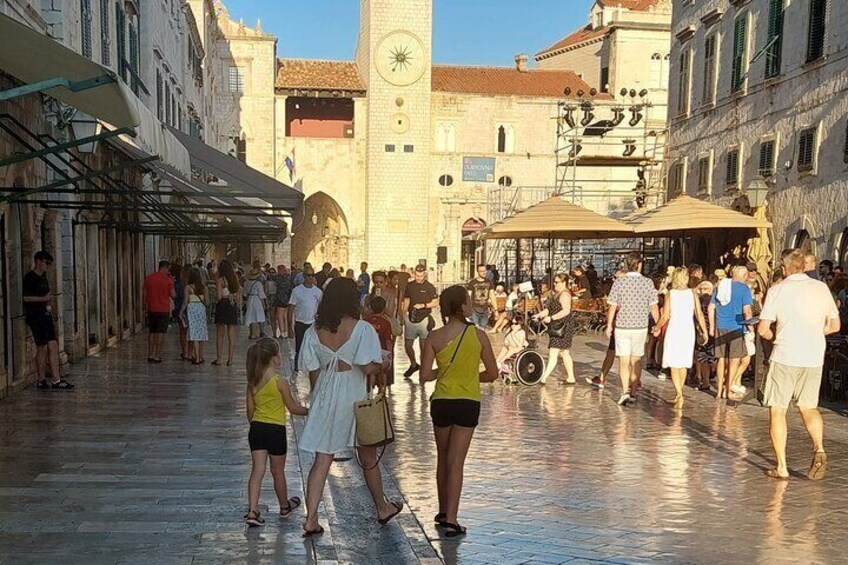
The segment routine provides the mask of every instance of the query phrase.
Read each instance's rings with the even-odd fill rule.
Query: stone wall
[[[674,40],[671,61],[676,62],[683,47],[693,50],[692,109],[689,114],[672,118],[670,159],[684,163],[687,170],[686,190],[692,194],[698,193],[698,158],[711,157],[710,190],[702,195],[728,204],[741,194],[737,187],[726,187],[727,149],[740,149],[739,188],[743,189],[759,176],[759,153],[762,142],[774,140],[776,147],[768,213],[774,225],[775,250],[793,245],[797,231],[805,228],[814,239],[813,246],[819,257],[838,260],[848,213],[848,202],[845,197],[848,186],[848,156],[844,155],[848,125],[848,98],[844,95],[848,84],[848,3],[831,1],[826,57],[811,63],[805,61],[809,14],[805,3],[791,3],[786,6],[781,74],[775,78],[765,79],[765,56],[750,66],[745,87],[741,93],[730,94],[733,20],[740,14],[748,14],[750,54],[766,43],[768,0],[753,0],[735,8],[727,0],[704,7],[675,2],[674,30],[698,22],[694,36],[684,43]],[[699,105],[703,84],[703,45],[705,36],[715,30],[720,33],[720,60],[716,103],[708,107]],[[798,172],[799,132],[810,127],[817,127],[814,169],[808,172]],[[724,8],[725,16],[709,29],[699,21],[707,10],[717,6]],[[670,100],[677,100],[679,69],[672,65]]]

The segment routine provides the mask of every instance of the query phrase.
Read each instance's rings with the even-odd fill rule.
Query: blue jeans
[[[491,315],[487,312],[481,312],[473,311],[471,316],[471,320],[475,325],[481,329],[486,329]]]

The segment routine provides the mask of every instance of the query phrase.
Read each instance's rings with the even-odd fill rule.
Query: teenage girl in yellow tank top
[[[463,481],[464,463],[480,413],[480,382],[494,382],[498,377],[497,366],[491,344],[485,332],[466,322],[472,313],[471,299],[466,287],[452,286],[444,291],[440,297],[440,309],[446,325],[430,333],[423,345],[420,378],[422,384],[435,379],[436,385],[431,400],[431,415],[437,447],[437,484],[439,511],[434,520],[445,532],[447,538],[466,534],[466,528],[458,524],[457,516]],[[483,372],[479,371],[481,360],[485,368]],[[433,370],[434,361],[438,368]]]
[[[248,489],[249,508],[244,520],[251,526],[263,526],[265,522],[258,509],[259,497],[267,460],[269,455],[275,491],[280,505],[280,515],[286,517],[302,502],[298,497],[288,498],[286,480],[284,471],[287,449],[286,420],[286,409],[293,414],[304,416],[308,414],[308,409],[302,406],[292,393],[287,381],[278,374],[282,358],[277,341],[270,338],[261,338],[247,350],[247,368],[246,407],[250,427],[248,439],[251,451],[252,465]]]

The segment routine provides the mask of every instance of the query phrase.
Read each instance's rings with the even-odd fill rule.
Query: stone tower
[[[373,268],[396,266],[402,263],[415,264],[418,260],[431,258],[436,252],[430,248],[428,236],[430,232],[429,188],[431,84],[432,0],[361,0],[361,25],[357,56],[357,64],[367,89],[367,153],[367,206],[366,251],[367,259]]]

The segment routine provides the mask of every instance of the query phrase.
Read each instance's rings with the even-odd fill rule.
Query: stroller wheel
[[[528,386],[536,385],[540,381],[545,369],[545,360],[535,349],[525,349],[517,354],[514,365],[515,369],[514,375],[521,384]]]

